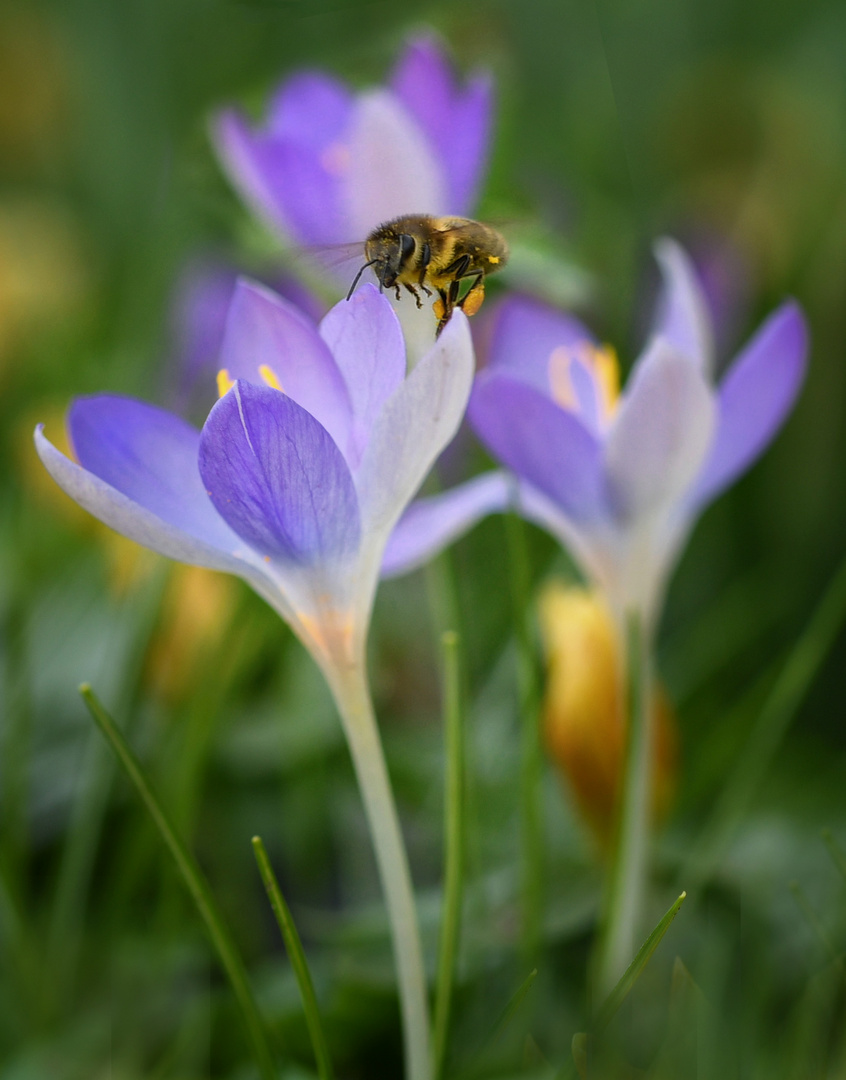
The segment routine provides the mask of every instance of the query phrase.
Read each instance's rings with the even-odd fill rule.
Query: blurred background
[[[339,724],[315,667],[276,616],[238,581],[169,565],[102,529],[53,487],[31,448],[36,421],[58,442],[71,396],[108,390],[171,403],[187,357],[183,299],[194,267],[234,266],[272,277],[276,254],[227,184],[209,146],[210,112],[235,100],[256,114],[276,80],[301,67],[324,67],[360,89],[384,79],[409,33],[435,29],[461,72],[488,67],[498,87],[493,158],[478,217],[524,228],[533,249],[572,272],[577,309],[630,365],[644,337],[658,280],[650,244],[665,233],[686,244],[709,282],[723,366],[766,312],[790,294],[803,304],[813,335],[809,378],[794,414],[770,451],[701,521],[674,578],[660,635],[659,666],[677,714],[681,746],[676,802],[658,840],[655,913],[677,895],[684,854],[696,846],[786,657],[798,643],[842,556],[846,531],[846,7],[838,0],[595,0],[405,4],[283,0],[4,0],[0,9],[0,314],[2,714],[0,761],[0,1079],[249,1078],[255,1074],[227,984],[160,840],[84,710],[75,688],[87,679],[117,717],[208,875],[245,954],[286,1078],[314,1075],[297,992],[252,859],[250,836],[262,834],[307,946],[340,1077],[399,1076],[400,1055],[391,961],[368,838]],[[635,992],[638,1021],[619,1033],[631,1076],[846,1077],[843,966],[846,885],[820,834],[827,828],[846,850],[846,642],[840,633],[715,859]],[[585,973],[602,865],[554,766],[543,766],[543,934],[538,956],[521,939],[520,722],[505,522],[495,517],[458,543],[450,557],[458,592],[468,710],[468,892],[450,1076],[549,1075],[545,1062],[561,1065],[584,1016]],[[441,871],[442,755],[438,638],[445,625],[436,569],[383,585],[377,600],[370,664],[386,748],[409,841],[429,954],[435,956]],[[697,1072],[674,1066],[664,1037],[696,996]],[[573,568],[546,536],[527,527],[532,585]],[[536,962],[540,974],[499,1045],[485,1043],[496,1018]],[[471,448],[465,470],[484,466],[482,451]]]

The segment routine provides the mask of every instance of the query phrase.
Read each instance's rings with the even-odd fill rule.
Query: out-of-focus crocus
[[[571,550],[590,579],[602,588],[618,621],[626,610],[637,610],[648,625],[659,615],[666,579],[700,512],[758,458],[787,418],[802,383],[806,366],[807,330],[799,305],[790,300],[772,313],[715,386],[710,323],[697,278],[684,251],[672,241],[663,240],[655,248],[665,280],[653,332],[621,393],[616,356],[574,318],[525,298],[509,298],[500,305],[491,335],[490,363],[476,380],[467,414],[477,435],[513,476],[493,473],[412,506],[395,532],[385,556],[384,573],[395,574],[414,567],[485,514],[511,506],[546,528]]]
[[[170,558],[240,575],[284,617],[320,665],[338,703],[368,814],[393,933],[405,1030],[409,1080],[428,1080],[428,1016],[424,971],[408,867],[373,714],[365,667],[366,637],[384,546],[396,521],[460,423],[472,384],[474,360],[468,325],[463,313],[455,316],[436,343],[408,375],[402,333],[389,301],[369,284],[331,310],[317,327],[284,300],[256,284],[240,283],[232,303],[222,348],[221,395],[200,433],[177,416],[142,402],[110,395],[78,399],[69,412],[69,429],[78,464],[56,450],[38,428],[35,438],[39,455],[56,482],[77,502],[114,529]]]
[[[290,78],[275,91],[262,124],[254,128],[238,110],[226,109],[214,119],[213,133],[219,156],[234,185],[257,212],[289,241],[302,246],[362,242],[379,223],[407,213],[468,215],[476,202],[488,153],[491,107],[491,84],[487,75],[478,75],[460,85],[437,42],[429,36],[410,41],[385,87],[354,94],[341,82],[320,71],[305,71]]]
[[[580,812],[602,848],[607,850],[614,836],[624,767],[626,723],[624,643],[602,593],[552,581],[543,588],[539,600],[539,616],[547,669],[543,720],[546,748],[567,781]],[[653,815],[660,820],[666,815],[675,788],[677,741],[675,719],[664,693],[657,687],[653,700],[651,794]]]

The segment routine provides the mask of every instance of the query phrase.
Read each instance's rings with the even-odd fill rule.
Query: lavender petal
[[[681,497],[694,479],[708,450],[714,423],[713,396],[700,370],[662,339],[657,339],[634,370],[605,443],[605,458],[609,495],[616,514],[622,522],[652,512],[661,505],[669,506]]]
[[[338,446],[345,450],[351,436],[352,409],[346,384],[329,349],[316,328],[297,308],[258,283],[239,279],[228,316],[221,353],[221,364],[228,372],[231,379],[243,379],[255,383],[261,382],[259,367],[263,365],[271,369],[280,382],[282,390],[315,418],[328,432]]]
[[[795,302],[788,301],[770,316],[737,358],[720,385],[718,395],[718,415],[715,437],[706,463],[698,479],[691,502],[699,508],[713,499],[750,466],[770,443],[789,414],[804,381],[808,348],[808,332],[802,311]]]
[[[713,337],[707,303],[691,260],[679,244],[667,237],[655,243],[655,253],[663,275],[663,289],[659,299],[656,323],[653,332],[655,336],[663,337],[680,355],[693,362],[706,377],[710,377],[713,369]]]
[[[477,379],[468,410],[470,422],[479,437],[497,460],[540,491],[576,520],[591,521],[603,518],[607,510],[603,486],[600,444],[574,414],[558,406],[538,390],[511,377],[492,373]]]
[[[504,472],[490,472],[477,477],[445,493],[419,499],[411,504],[396,525],[388,541],[382,563],[382,578],[401,575],[419,567],[462,535],[483,517],[508,507],[514,485],[513,480]]]
[[[211,501],[232,529],[264,556],[313,565],[342,559],[356,551],[360,536],[358,505],[352,478],[342,455],[325,429],[310,414],[282,392],[240,381],[214,406],[200,436],[199,470]]]

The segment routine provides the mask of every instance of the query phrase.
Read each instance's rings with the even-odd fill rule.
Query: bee
[[[400,286],[413,295],[418,308],[423,307],[419,290],[429,296],[438,293],[433,308],[437,320],[436,337],[440,335],[457,306],[470,316],[480,309],[485,293],[484,278],[504,266],[508,258],[508,247],[504,238],[491,226],[462,217],[438,217],[416,214],[403,216],[380,225],[368,236],[364,246],[366,262],[358,271],[346,298],[350,299],[364,271],[372,265],[381,289],[394,288],[398,300],[401,296]],[[464,283],[469,283],[469,288],[460,296]]]

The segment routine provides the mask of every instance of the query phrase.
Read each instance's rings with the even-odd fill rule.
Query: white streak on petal
[[[714,349],[711,322],[706,301],[691,261],[679,244],[667,237],[656,241],[654,251],[663,276],[663,288],[659,300],[655,334],[664,338],[684,357],[693,362],[709,380],[713,377]]]
[[[376,423],[356,478],[364,532],[386,537],[417,490],[441,451],[453,437],[462,419],[468,400],[474,372],[474,357],[468,322],[462,312],[456,312],[436,343],[387,402]]]
[[[622,523],[664,507],[670,509],[692,483],[701,466],[712,437],[715,415],[713,396],[701,372],[662,339],[657,339],[633,373],[606,441],[605,459],[610,498]]]
[[[445,177],[419,127],[393,95],[384,91],[374,91],[360,96],[357,102],[350,134],[348,165],[344,185],[347,216],[350,226],[350,240],[362,240],[381,223],[405,214],[442,214],[448,212]]]

